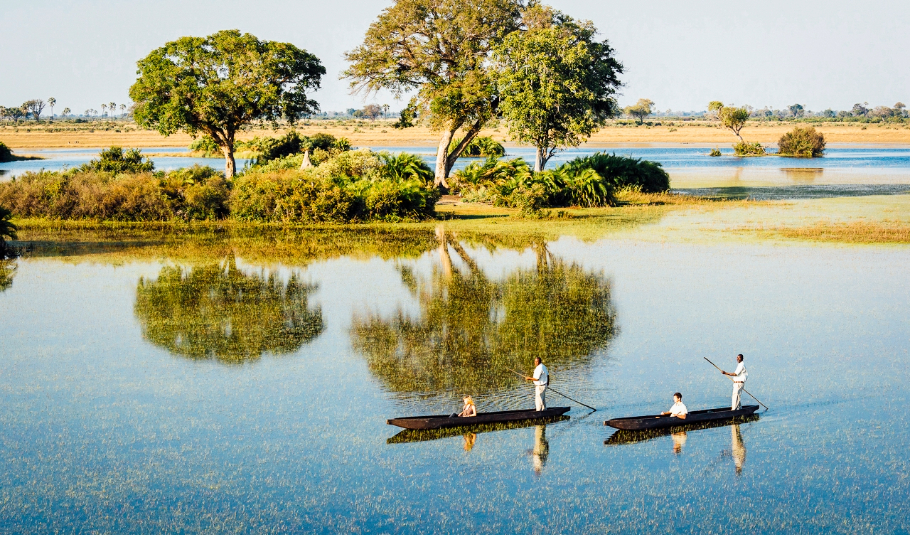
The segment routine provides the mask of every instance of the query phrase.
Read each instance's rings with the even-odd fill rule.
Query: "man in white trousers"
[[[535,369],[532,377],[525,377],[525,379],[534,383],[535,387],[535,406],[537,411],[542,411],[546,409],[545,398],[545,391],[549,383],[548,369],[542,362],[541,358],[537,357],[534,359]]]
[[[731,404],[731,410],[737,410],[741,409],[741,393],[748,376],[745,366],[743,363],[744,357],[741,353],[737,357],[737,361],[738,365],[733,373],[721,371],[722,374],[729,376],[733,378],[733,388]]]

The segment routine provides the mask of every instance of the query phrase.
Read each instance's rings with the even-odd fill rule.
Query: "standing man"
[[[536,366],[532,377],[525,377],[526,380],[533,381],[535,388],[535,405],[537,411],[542,411],[546,409],[545,398],[545,391],[549,383],[548,369],[542,362],[541,358],[535,357],[534,362]]]
[[[733,386],[731,410],[737,410],[741,409],[741,392],[743,389],[748,376],[746,369],[743,363],[744,357],[741,353],[737,357],[738,364],[733,374],[722,370],[721,373],[733,378]]]

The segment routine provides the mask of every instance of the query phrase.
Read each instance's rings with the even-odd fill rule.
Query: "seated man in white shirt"
[[[681,419],[686,419],[688,411],[686,407],[682,402],[682,394],[678,392],[674,394],[674,404],[669,411],[663,412],[662,411],[661,415],[668,415]]]

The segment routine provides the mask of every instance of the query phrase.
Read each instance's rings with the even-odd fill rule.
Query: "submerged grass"
[[[828,222],[818,223],[803,227],[779,227],[757,231],[773,236],[792,239],[825,242],[864,244],[910,244],[910,224],[898,222],[871,222],[856,221],[852,222]]]

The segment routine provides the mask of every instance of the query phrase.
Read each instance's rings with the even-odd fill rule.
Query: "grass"
[[[99,121],[83,123],[41,121],[25,123],[0,125],[0,140],[12,148],[78,147],[107,147],[113,145],[129,147],[187,147],[194,140],[185,133],[164,137],[156,132],[139,129],[134,123],[126,121]],[[737,138],[713,121],[686,121],[653,119],[663,124],[649,128],[629,126],[616,122],[595,133],[588,142],[592,145],[627,143],[697,143],[731,146]],[[392,120],[362,121],[311,120],[298,123],[294,128],[302,135],[325,133],[350,139],[355,146],[435,146],[438,136],[427,128],[419,127],[400,130],[390,128]],[[910,128],[895,128],[891,125],[821,123],[814,125],[829,143],[910,143]],[[765,144],[774,144],[797,123],[784,122],[766,123],[749,121],[742,133],[751,140]],[[248,140],[258,136],[274,136],[277,132],[270,129],[252,128],[239,133],[238,140]],[[509,146],[504,129],[486,128],[479,133]],[[291,129],[283,127],[276,134],[282,134]]]
[[[796,240],[839,243],[862,244],[910,244],[910,224],[898,222],[872,222],[854,221],[852,222],[837,222],[817,223],[810,226],[798,227],[780,227],[757,231],[773,236]]]

